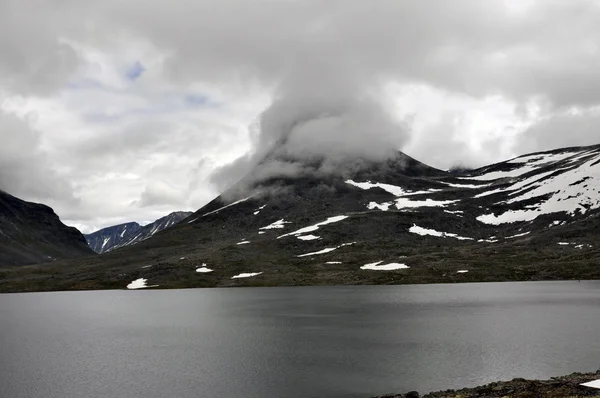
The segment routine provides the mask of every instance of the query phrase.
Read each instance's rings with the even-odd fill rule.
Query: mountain
[[[120,248],[138,243],[167,228],[171,227],[192,214],[191,212],[173,212],[166,216],[159,219],[154,222],[143,227],[134,222],[108,227],[85,236],[89,246],[97,253],[105,253]]]
[[[0,266],[19,265],[47,262],[85,255],[94,254],[88,247],[82,234],[76,228],[65,226],[50,207],[40,204],[26,202],[0,190]]]
[[[133,246],[75,263],[62,263],[51,289],[114,288],[142,287],[144,282],[161,287],[244,286],[350,284],[386,284],[481,281],[600,278],[600,145],[555,150],[527,155],[474,170],[441,171],[428,166],[402,153],[384,162],[356,161],[330,172],[320,172],[319,159],[296,176],[268,178],[250,185],[248,178],[177,225]],[[34,282],[3,282],[0,276],[0,290],[36,289]]]
[[[117,245],[121,245],[135,235],[142,227],[135,222],[128,223],[107,227],[92,233],[84,235],[89,247],[95,252],[100,254],[111,250]]]

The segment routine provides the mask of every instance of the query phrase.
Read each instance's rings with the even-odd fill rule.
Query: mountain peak
[[[408,183],[411,179],[419,177],[425,178],[447,176],[447,172],[429,166],[399,151],[393,151],[390,156],[383,159],[375,160],[363,157],[355,157],[331,158],[324,156],[314,156],[302,158],[273,152],[256,165],[239,181],[228,189],[222,194],[223,200],[232,202],[248,196],[256,196],[276,194],[286,191],[326,185],[333,186],[341,184],[348,179],[352,179],[364,181],[371,180],[394,184],[401,184]]]
[[[175,211],[149,224],[142,227],[136,222],[125,223],[101,229],[85,236],[89,246],[97,253],[101,254],[127,246],[135,244],[150,237],[159,232],[174,225],[189,216],[192,212]]]

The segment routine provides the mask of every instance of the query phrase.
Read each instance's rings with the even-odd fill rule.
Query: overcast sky
[[[51,205],[64,222],[85,232],[127,221],[149,222],[174,210],[196,210],[216,196],[229,180],[223,170],[240,169],[240,160],[260,155],[269,144],[284,137],[295,154],[318,152],[379,157],[393,146],[435,167],[446,168],[456,164],[478,166],[528,152],[566,146],[600,144],[600,2],[589,0],[485,0],[168,0],[0,0],[0,188],[18,197]]]

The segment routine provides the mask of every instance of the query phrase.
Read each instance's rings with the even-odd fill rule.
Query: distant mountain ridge
[[[84,236],[76,228],[65,226],[51,208],[45,205],[24,201],[0,190],[0,266],[15,265],[23,265],[61,260],[84,255],[94,254],[87,245]]]
[[[191,212],[180,212],[172,212],[168,215],[159,219],[152,223],[142,227],[137,222],[132,222],[104,228],[90,234],[84,236],[91,249],[100,254],[112,251],[127,246],[135,244],[149,238],[155,234],[176,224],[191,215]]]
[[[233,286],[441,283],[518,280],[600,279],[600,149],[600,145],[585,147],[564,148],[525,155],[474,170],[443,171],[428,166],[400,152],[393,158],[378,163],[357,158],[328,173],[316,162],[300,166],[301,173],[257,179],[251,175],[260,175],[261,170],[250,170],[250,176],[200,209],[176,225],[137,244],[103,255],[57,266],[52,289],[117,288],[155,286],[170,288]],[[10,289],[18,292],[20,282],[12,282]]]
[[[107,227],[87,235],[86,233],[85,238],[88,244],[93,251],[100,254],[109,251],[117,245],[121,244],[129,239],[142,228],[136,221],[128,223]]]

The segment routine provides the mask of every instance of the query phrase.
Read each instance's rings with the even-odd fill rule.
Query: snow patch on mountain
[[[303,236],[298,236],[297,238],[304,241],[317,240],[321,238],[319,236],[311,235],[305,235]]]
[[[500,241],[494,237],[490,237],[492,238],[484,239],[480,239],[476,242],[481,243],[496,243]]]
[[[450,204],[458,202],[458,200],[449,200],[441,201],[429,199],[423,200],[413,200],[406,198],[397,198],[394,206],[398,209],[410,208],[433,207],[445,207]],[[388,202],[380,203],[374,202],[370,202],[366,207],[370,210],[378,209],[382,211],[388,211],[393,204],[394,203]]]
[[[538,181],[543,179],[557,172],[557,170],[541,173],[525,179],[509,186],[504,188],[500,188],[490,191],[484,192],[474,196],[475,198],[479,198],[500,193],[508,192],[513,191],[518,191],[527,188],[531,185]]]
[[[461,218],[464,213],[464,211],[456,210],[457,211],[444,210],[445,213],[461,216]]]
[[[360,269],[365,270],[391,270],[406,269],[411,268],[405,264],[398,263],[380,264],[384,261],[380,261],[378,262],[372,263],[361,266]]]
[[[431,207],[444,207],[450,204],[458,202],[458,200],[451,200],[439,201],[430,199],[422,200],[412,200],[405,198],[398,198],[395,205],[397,209],[406,208]]]
[[[357,187],[364,190],[368,190],[374,188],[378,188],[382,189],[396,197],[409,196],[428,194],[443,191],[440,189],[431,188],[427,190],[417,191],[407,191],[400,187],[394,185],[382,183],[373,183],[369,181],[365,182],[356,182],[352,180],[346,180],[345,182],[350,185]]]
[[[152,287],[156,287],[159,285],[154,285],[148,286],[147,283],[147,279],[143,278],[140,278],[133,281],[127,285],[127,289],[132,290],[147,288]]]
[[[222,207],[204,214],[203,213],[202,217],[205,217],[209,215],[217,213],[225,209],[236,205],[244,202],[250,199],[253,196],[249,196],[251,197],[244,198]]]
[[[256,211],[255,210],[253,214],[256,215],[257,215],[261,212],[260,211],[264,209],[267,205],[262,205],[264,206],[260,206]]]
[[[387,211],[390,209],[388,208],[394,204],[390,202],[385,202],[380,204],[375,202],[370,202],[367,206],[368,209],[371,210],[378,209],[382,211]]]
[[[427,207],[444,207],[459,200],[445,200],[440,201],[431,199],[419,200],[413,200],[407,197],[412,196],[430,194],[443,191],[442,189],[431,189],[419,191],[407,191],[400,187],[390,184],[366,182],[356,182],[352,180],[345,180],[346,183],[364,190],[368,190],[374,188],[380,188],[397,197],[393,202],[387,202],[379,203],[372,201],[366,206],[370,210],[378,209],[382,211],[388,211],[391,206],[395,204],[396,209]],[[447,183],[443,183],[452,187],[471,188],[480,186],[466,184],[466,185]]]
[[[423,236],[431,236],[444,238],[448,237],[460,240],[474,240],[473,238],[467,237],[463,237],[453,233],[441,232],[432,229],[428,229],[420,227],[415,224],[409,229],[409,232]]]
[[[261,230],[279,229],[283,229],[285,226],[285,224],[289,224],[292,223],[284,220],[285,219],[281,219],[276,221],[271,224],[264,227],[258,228]]]
[[[345,220],[349,216],[342,215],[338,216],[330,217],[326,220],[318,223],[314,225],[302,228],[290,233],[279,236],[278,239],[289,236],[295,236],[316,231],[321,227],[330,224]]]
[[[370,181],[364,182],[356,182],[352,180],[346,180],[345,182],[350,185],[357,187],[364,190],[368,190],[372,188],[380,188],[393,195],[398,197],[405,195],[410,192],[403,189],[403,188],[389,184],[381,183],[371,183]]]
[[[484,188],[489,186],[491,184],[482,184],[478,185],[470,184],[459,184],[440,181],[439,182],[446,185],[447,185],[451,187],[463,189],[471,189]]]
[[[505,237],[505,239],[512,239],[525,236],[530,234],[530,232],[523,232],[525,233],[521,233]]]
[[[543,213],[519,210],[517,211],[508,211],[504,213],[499,216],[492,214],[487,214],[479,216],[476,219],[481,222],[487,224],[494,225],[498,225],[506,223],[510,223],[524,221],[529,221],[533,220]]]
[[[231,279],[247,278],[257,276],[263,273],[261,272],[255,272],[253,273],[241,273],[234,276]]]
[[[555,172],[547,178],[539,178],[522,187],[522,182],[517,184],[523,193],[506,201],[505,204],[513,204],[536,198],[540,198],[539,202],[529,206],[524,210],[509,210],[498,215],[492,214],[485,214],[476,218],[483,223],[496,225],[521,221],[531,221],[541,215],[562,212],[572,215],[576,213],[584,214],[591,209],[600,209],[600,156],[595,156],[579,167],[567,170],[561,169],[562,172]],[[547,199],[540,199],[546,196]]]
[[[150,234],[150,236],[154,235],[155,233],[159,231],[159,227],[158,226],[154,226],[151,231]]]
[[[331,248],[326,248],[316,252],[306,253],[307,254],[298,255],[297,257],[301,258],[302,257],[317,255],[324,254],[331,252],[337,249],[339,247],[335,247]]]
[[[331,248],[326,248],[316,252],[308,253],[296,256],[300,258],[304,257],[316,255],[325,254],[333,251],[345,246],[349,246],[354,244],[357,242],[353,242],[351,243],[347,243]]]
[[[207,267],[207,264],[203,263],[202,266],[197,268],[196,271],[198,273],[209,273],[214,271],[214,270]]]

